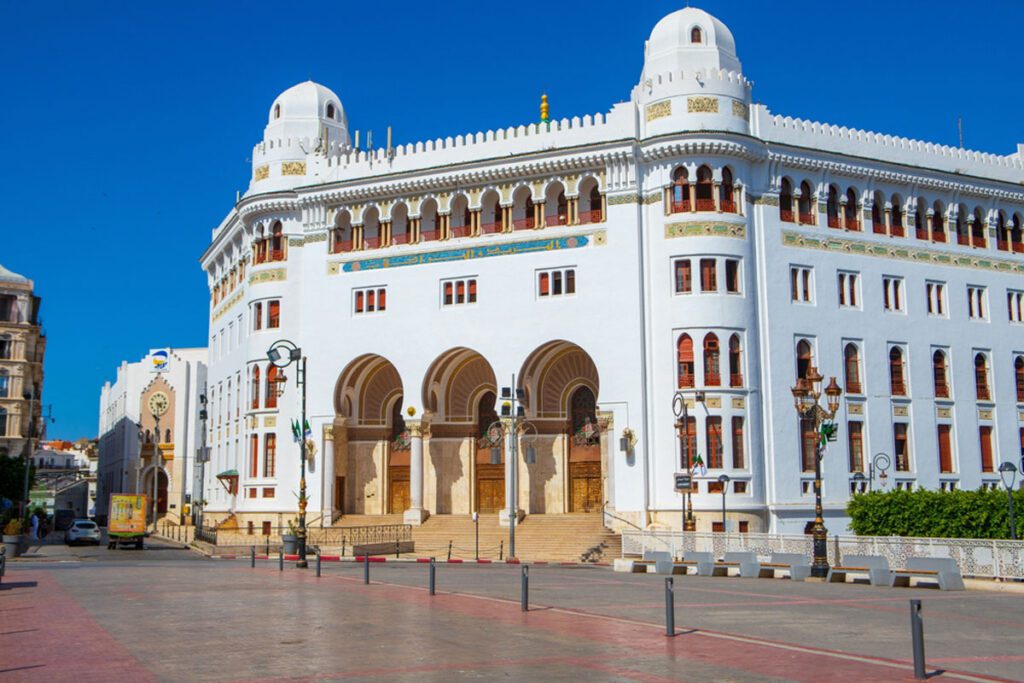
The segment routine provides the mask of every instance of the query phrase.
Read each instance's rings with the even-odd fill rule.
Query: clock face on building
[[[148,407],[151,413],[155,416],[161,416],[169,409],[169,398],[164,392],[156,392],[148,398]]]

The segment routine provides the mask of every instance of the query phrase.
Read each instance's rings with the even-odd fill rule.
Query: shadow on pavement
[[[29,588],[38,586],[36,581],[26,581],[24,582],[8,582],[0,583],[0,590],[8,590],[16,588]]]

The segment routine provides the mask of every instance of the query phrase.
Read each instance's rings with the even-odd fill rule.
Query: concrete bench
[[[803,581],[810,575],[811,567],[809,557],[796,553],[772,553],[769,562],[760,562],[759,578],[774,578],[776,571],[788,571],[790,579],[794,581]]]
[[[936,582],[941,590],[964,590],[965,588],[961,572],[956,562],[951,558],[912,557],[907,559],[906,568],[898,568],[893,570],[893,585],[910,587],[912,579],[923,579]]]
[[[893,586],[894,576],[888,565],[888,561],[884,556],[870,555],[845,555],[840,565],[830,567],[827,578],[827,582],[846,582],[848,576],[855,574],[866,575],[871,585],[876,586]]]
[[[646,572],[651,573],[652,566],[656,574],[673,574],[674,566],[672,555],[669,551],[660,551],[644,550],[643,559],[637,563],[644,566]]]
[[[736,568],[740,577],[755,578],[760,574],[760,564],[753,552],[744,551],[740,552],[726,552],[721,561],[715,561],[713,554],[709,552],[693,552],[686,555],[685,560],[696,564],[697,574],[701,576],[728,576],[730,568]]]

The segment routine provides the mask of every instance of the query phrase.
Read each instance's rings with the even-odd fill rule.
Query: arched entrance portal
[[[401,413],[403,400],[401,380],[397,370],[391,362],[377,354],[366,354],[352,361],[340,375],[335,392],[335,406],[333,507],[337,512],[360,514],[401,514],[409,506],[409,439]]]
[[[168,476],[165,470],[160,468],[157,483],[157,514],[166,514],[168,510],[168,487],[169,485]],[[148,496],[152,496],[153,488],[153,469],[149,468],[145,475],[142,493]]]
[[[488,390],[481,397],[478,403],[478,412],[475,477],[476,501],[476,511],[483,513],[498,513],[505,508],[505,458],[503,442],[504,436],[495,407],[496,397],[494,392]]]
[[[543,344],[529,356],[523,366],[518,382],[527,396],[527,418],[536,426],[537,435],[532,444],[537,460],[525,468],[529,484],[529,512],[596,512],[602,509],[607,466],[606,444],[602,443],[600,422],[597,413],[599,379],[596,366],[591,357],[579,346],[568,341],[558,340]]]

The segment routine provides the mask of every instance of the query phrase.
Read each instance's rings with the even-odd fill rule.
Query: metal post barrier
[[[673,580],[670,576],[665,578],[665,627],[666,631],[665,635],[668,637],[675,637],[674,599]]]
[[[448,546],[447,555],[447,559],[451,561],[452,549],[452,540],[450,540]]]
[[[521,610],[524,612],[528,611],[529,576],[528,571],[528,566],[523,564],[521,575]]]
[[[397,539],[395,542],[395,551],[396,559],[400,559],[400,543]]]
[[[283,547],[279,552],[279,571],[283,571],[284,567],[284,558]]]
[[[316,577],[320,578],[321,574],[321,553],[318,547],[315,552],[316,552]]]
[[[370,574],[369,555],[368,551],[364,551],[364,584],[370,584]]]
[[[2,579],[6,571],[6,548],[0,548],[0,583],[2,583]]]
[[[269,548],[270,544],[269,537],[268,535],[265,540],[266,544],[266,547],[265,554],[269,556]]]
[[[343,557],[345,556],[345,552],[346,540],[343,536],[342,540],[340,556]]]
[[[918,680],[925,680],[927,677],[926,673],[923,628],[923,621],[921,615],[921,600],[917,599],[911,599],[910,604],[913,659],[914,663],[914,677]]]
[[[500,562],[503,558],[503,538],[499,543],[499,560]]]
[[[250,564],[251,568],[255,568],[255,546],[253,545],[250,549]]]
[[[435,595],[436,579],[436,567],[435,558],[431,556],[429,564],[429,595],[433,596]]]

